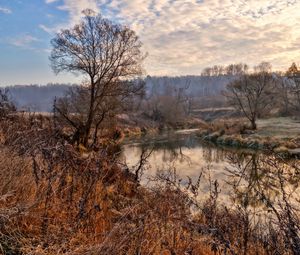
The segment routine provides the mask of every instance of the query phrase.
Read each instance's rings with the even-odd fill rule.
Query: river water
[[[196,130],[183,130],[175,132],[166,132],[159,135],[139,137],[134,139],[129,139],[125,141],[122,147],[122,157],[130,169],[136,169],[139,163],[142,153],[148,151],[150,155],[147,159],[147,164],[140,178],[143,185],[151,185],[154,177],[157,173],[170,172],[174,173],[184,186],[189,183],[189,179],[196,183],[200,175],[199,198],[203,200],[209,198],[213,185],[217,182],[219,202],[227,206],[241,204],[251,205],[251,207],[269,209],[264,204],[271,203],[277,206],[281,206],[285,197],[299,208],[300,184],[300,165],[299,160],[287,161],[279,159],[273,155],[256,151],[236,149],[216,146],[206,143],[196,136]]]
[[[126,140],[122,147],[121,157],[132,171],[138,168],[142,154],[149,155],[143,173],[139,176],[142,185],[150,188],[165,177],[172,182],[161,182],[166,184],[173,183],[180,183],[179,187],[188,191],[194,197],[197,204],[204,209],[207,204],[212,204],[224,209],[225,212],[235,212],[250,224],[252,228],[263,235],[273,233],[275,228],[278,233],[293,233],[299,237],[300,225],[300,160],[286,160],[270,153],[221,147],[206,143],[196,136],[196,130],[184,130],[177,132],[172,132]],[[199,188],[195,194],[185,187],[190,187],[191,182]]]
[[[235,167],[235,162],[232,162],[232,155],[237,155],[241,157],[258,155],[258,152],[218,147],[200,140],[196,135],[196,130],[183,130],[175,132],[168,132],[158,135],[141,137],[124,141],[122,149],[122,158],[130,168],[135,168],[139,163],[141,155],[143,151],[149,151],[150,155],[147,159],[147,166],[142,175],[141,180],[144,185],[151,185],[151,181],[158,172],[167,171],[176,171],[176,175],[181,179],[183,184],[188,183],[189,178],[195,182],[201,177],[200,193],[202,198],[208,198],[212,183],[217,181],[220,192],[220,198],[223,202],[228,203],[231,196],[232,185],[228,185],[228,181],[232,178],[232,172]]]

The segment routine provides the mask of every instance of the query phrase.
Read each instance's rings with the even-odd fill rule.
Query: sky
[[[51,51],[50,41],[61,28],[70,28],[80,21],[82,10],[89,8],[116,22],[128,25],[138,34],[143,44],[143,51],[149,53],[144,65],[147,75],[199,75],[203,68],[217,64],[222,65],[243,62],[252,66],[264,61],[270,61],[274,70],[285,70],[294,62],[300,64],[300,0],[0,0],[0,86],[19,84],[44,84],[50,82],[79,82],[81,78],[67,73],[55,75],[51,69],[48,57]]]

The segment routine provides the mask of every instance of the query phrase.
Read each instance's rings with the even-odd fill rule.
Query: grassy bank
[[[116,125],[122,132],[124,136],[129,137],[140,136],[148,134],[154,134],[158,133],[162,131],[172,130],[193,129],[201,129],[209,127],[205,122],[198,118],[188,117],[181,121],[175,122],[170,123],[162,121],[155,121],[141,115],[130,115],[124,114],[117,117],[115,126]]]
[[[275,152],[285,157],[293,157],[300,158],[300,124],[299,120],[288,118],[271,118],[269,119],[262,119],[257,121],[258,128],[254,131],[248,129],[246,122],[244,119],[221,120],[211,123],[210,127],[199,132],[198,135],[203,140],[226,146],[231,146],[239,148],[245,148],[257,150],[262,150]]]

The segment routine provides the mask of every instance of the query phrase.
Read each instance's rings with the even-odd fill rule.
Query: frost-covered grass
[[[299,119],[295,119],[288,117],[277,117],[279,118],[275,118],[261,119],[257,121],[258,130],[257,131],[256,136],[264,137],[285,138],[294,138],[298,136],[300,136],[300,121]]]

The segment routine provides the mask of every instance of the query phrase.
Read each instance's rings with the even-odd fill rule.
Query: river
[[[136,168],[140,160],[141,155],[143,151],[148,151],[150,156],[148,157],[146,166],[140,178],[142,184],[151,186],[154,178],[158,173],[168,172],[172,174],[176,174],[177,178],[183,186],[188,184],[191,179],[195,184],[201,175],[199,190],[199,198],[204,201],[210,196],[214,185],[217,181],[218,195],[219,202],[227,206],[235,206],[238,204],[249,204],[253,208],[263,208],[263,210],[268,210],[267,202],[263,201],[262,197],[277,205],[281,204],[286,194],[293,203],[297,202],[297,208],[299,203],[297,199],[300,193],[299,185],[300,181],[299,160],[289,161],[279,160],[274,155],[266,154],[257,151],[245,150],[221,147],[206,143],[196,136],[196,130],[180,130],[182,131],[165,132],[159,135],[147,136],[125,140],[122,149],[122,158],[131,169]]]
[[[147,165],[146,169],[143,173],[141,180],[144,185],[151,185],[151,180],[158,172],[167,171],[175,171],[179,179],[181,179],[183,184],[187,184],[190,178],[195,183],[201,174],[200,194],[202,198],[206,198],[209,194],[209,190],[212,183],[217,180],[220,191],[220,198],[227,203],[230,195],[231,188],[228,184],[228,178],[230,178],[228,170],[233,169],[231,157],[233,154],[238,155],[250,155],[257,154],[253,151],[232,149],[233,148],[218,147],[203,141],[195,135],[198,130],[183,130],[175,132],[173,131],[163,133],[159,135],[148,136],[125,140],[122,150],[122,158],[131,169],[139,164],[140,159],[142,152],[146,150],[151,151],[150,155],[147,159]]]

